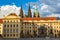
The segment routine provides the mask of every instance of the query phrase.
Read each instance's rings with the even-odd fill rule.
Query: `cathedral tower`
[[[29,3],[28,13],[28,17],[31,18],[32,18],[32,13],[31,12],[30,5]]]
[[[35,10],[34,13],[33,17],[37,17],[35,18],[40,17],[37,6],[36,7],[34,10]]]
[[[21,4],[20,14],[19,15],[22,19],[23,17],[23,13],[22,6]]]

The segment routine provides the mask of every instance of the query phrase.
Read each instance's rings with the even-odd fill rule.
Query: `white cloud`
[[[48,13],[50,14],[46,14],[46,16],[50,16],[60,17],[60,0],[40,0],[41,4],[43,4],[43,6],[41,6],[41,11],[43,16],[44,15],[45,16],[45,13],[49,12]],[[46,5],[47,5],[47,6],[46,7]]]
[[[17,7],[16,5],[3,5],[5,6],[1,6],[0,11],[0,18],[2,18],[4,14],[5,16],[11,13],[16,13],[18,16],[20,8],[21,7]]]
[[[49,9],[48,5],[44,5],[41,7],[41,11],[44,12],[49,12],[48,7]]]
[[[60,14],[50,14],[52,15],[47,15],[47,17],[60,17]]]

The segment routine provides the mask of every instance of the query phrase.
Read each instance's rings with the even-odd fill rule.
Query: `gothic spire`
[[[22,19],[23,17],[23,13],[22,6],[21,4],[20,14],[19,15]]]
[[[30,5],[29,3],[28,12],[28,17],[32,18],[32,13],[31,12]]]

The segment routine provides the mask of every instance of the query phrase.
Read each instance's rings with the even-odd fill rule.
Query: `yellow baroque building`
[[[19,38],[20,36],[20,17],[13,13],[12,13],[8,15],[3,18],[3,36],[2,34],[3,38]]]
[[[53,37],[59,37],[59,34],[60,34],[60,20],[56,20],[56,18],[53,17],[50,17],[46,19],[45,18],[42,19],[42,18],[21,18],[23,20],[23,25],[25,25],[23,28],[23,30],[25,30],[23,34],[26,34],[26,32],[29,30],[29,34],[33,36],[34,33],[36,33],[36,35],[39,37],[39,35],[42,37],[42,36],[44,36],[44,34],[45,34],[45,36],[48,36],[49,37],[49,36],[53,36]],[[47,29],[45,30],[45,28]],[[46,34],[45,34],[46,31]],[[26,25],[28,25],[26,26]],[[34,31],[36,31],[34,32]],[[29,28],[28,28],[29,27]],[[45,28],[44,27],[45,27]],[[27,33],[28,34],[28,33]]]

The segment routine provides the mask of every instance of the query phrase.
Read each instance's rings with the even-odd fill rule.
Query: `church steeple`
[[[29,3],[28,12],[28,17],[32,18],[32,13],[31,12],[30,5]]]
[[[38,10],[38,8],[36,6],[33,17],[40,17]]]
[[[23,13],[22,6],[21,4],[20,14],[19,15],[22,19],[23,17]]]

